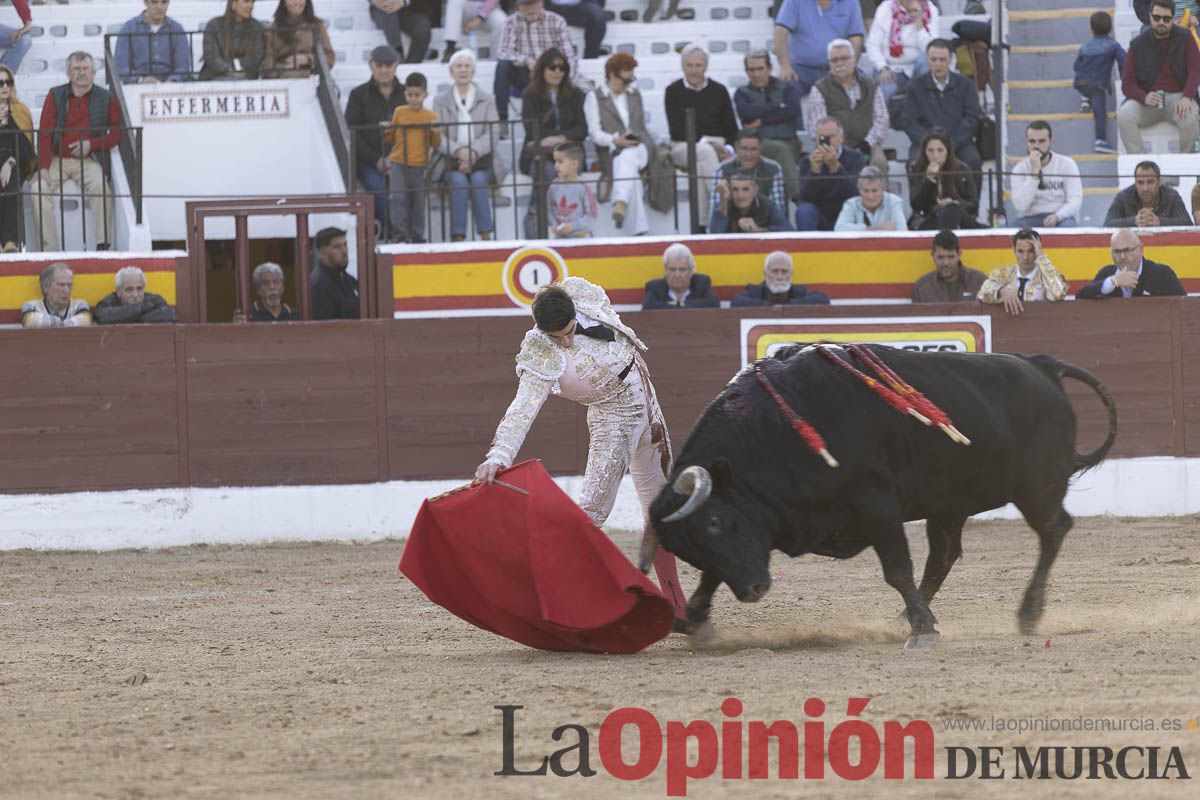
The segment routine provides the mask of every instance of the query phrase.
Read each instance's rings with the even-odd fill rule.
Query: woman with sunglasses
[[[582,144],[588,133],[587,122],[584,110],[584,94],[571,83],[569,60],[560,49],[552,47],[546,50],[537,60],[531,76],[531,83],[522,96],[522,113],[525,132],[525,144],[520,157],[519,165],[521,172],[534,178],[534,191],[525,220],[525,233],[527,238],[536,238],[536,192],[546,193],[549,183],[554,179],[553,148],[567,140]]]
[[[212,19],[205,26],[203,38],[203,64],[199,76],[200,80],[224,80],[257,79],[265,51],[265,30],[262,24],[252,16],[255,0],[227,0],[226,10],[223,15]]]
[[[20,188],[25,179],[35,169],[32,118],[29,108],[18,100],[13,71],[8,66],[0,65],[0,247],[4,253],[20,250],[23,244],[21,229],[22,210]]]

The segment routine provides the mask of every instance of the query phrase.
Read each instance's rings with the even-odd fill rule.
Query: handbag
[[[436,150],[431,156],[425,168],[425,179],[426,185],[435,185],[441,183],[445,176],[449,163],[449,156],[440,150]]]
[[[536,156],[540,155],[544,163],[553,163],[553,147],[545,147],[532,142],[526,142],[520,154],[518,166],[520,173],[533,177],[531,172],[533,163]]]

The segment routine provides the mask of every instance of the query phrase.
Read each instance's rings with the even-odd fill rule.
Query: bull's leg
[[[1031,519],[1026,513],[1026,519],[1038,534],[1040,542],[1040,553],[1037,565],[1018,612],[1019,629],[1022,634],[1030,635],[1036,632],[1036,628],[1044,610],[1046,582],[1051,568],[1057,556],[1066,533],[1073,527],[1073,519],[1060,505],[1053,513],[1041,519]]]
[[[877,519],[874,525],[864,528],[881,562],[886,582],[902,595],[906,608],[906,612],[911,628],[911,636],[905,644],[906,648],[933,646],[941,636],[934,628],[936,621],[925,600],[917,589],[914,579],[914,569],[903,526],[898,513],[893,519]]]
[[[703,646],[711,640],[714,634],[714,628],[710,621],[710,614],[712,598],[721,581],[713,572],[703,571],[699,583],[687,604],[687,627],[685,631],[688,635],[692,646]]]
[[[962,556],[961,536],[966,517],[954,517],[952,518],[931,518],[927,520],[926,527],[929,550],[919,591],[926,604],[931,604],[953,565]]]

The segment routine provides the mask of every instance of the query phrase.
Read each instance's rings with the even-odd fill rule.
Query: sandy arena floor
[[[10,797],[617,798],[666,796],[665,767],[637,785],[606,776],[596,751],[600,721],[615,708],[640,705],[665,720],[721,722],[720,702],[731,695],[744,701],[743,720],[806,719],[801,707],[808,696],[826,700],[826,733],[844,718],[847,697],[872,697],[863,719],[881,728],[884,720],[928,719],[936,736],[936,781],[883,781],[881,774],[856,784],[828,774],[820,781],[740,780],[692,780],[690,797],[899,796],[1196,797],[1200,778],[1200,733],[1186,727],[1200,712],[1200,519],[1083,519],[1069,536],[1053,573],[1046,618],[1037,638],[1017,635],[1014,613],[1036,558],[1036,537],[1021,523],[969,523],[964,554],[935,603],[944,642],[932,651],[902,651],[905,628],[890,621],[902,606],[870,552],[845,563],[815,557],[775,560],[776,585],[763,603],[743,607],[723,588],[713,609],[724,647],[699,654],[675,636],[634,657],[539,653],[480,631],[436,608],[395,570],[402,543],[196,547],[149,552],[0,554],[0,795]],[[1014,781],[1012,748],[1019,745],[1137,745],[1181,748],[1191,781]],[[516,765],[523,770],[576,739],[550,740],[554,727],[574,722],[589,730],[592,777],[501,777],[500,704],[523,705],[517,717]],[[1079,732],[951,731],[945,721],[995,718],[1178,719],[1183,730]],[[1004,780],[946,780],[946,746],[1003,746]],[[915,558],[924,557],[923,531],[909,527]],[[633,535],[616,535],[623,549],[633,549]],[[694,586],[695,572],[684,570],[685,587]]]

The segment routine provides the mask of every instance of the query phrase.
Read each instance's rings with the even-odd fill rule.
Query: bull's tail
[[[1115,402],[1111,394],[1099,379],[1086,370],[1066,362],[1057,362],[1057,372],[1062,377],[1069,377],[1084,383],[1094,390],[1106,407],[1108,418],[1108,432],[1104,441],[1094,450],[1086,454],[1075,453],[1072,473],[1078,473],[1093,468],[1105,458],[1114,443],[1117,433],[1117,412]]]

